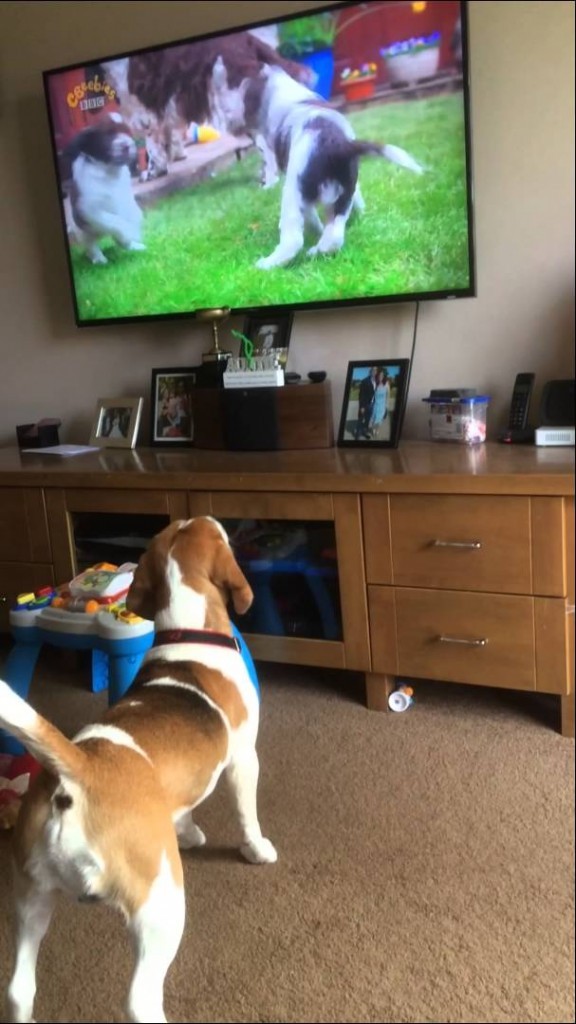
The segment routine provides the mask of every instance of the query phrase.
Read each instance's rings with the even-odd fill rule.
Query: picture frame
[[[288,351],[294,316],[293,311],[280,310],[276,311],[272,309],[267,312],[259,313],[249,313],[245,318],[243,329],[243,333],[254,344],[254,356],[264,356],[276,353],[280,367],[285,370],[288,357]]]
[[[96,405],[96,410],[90,437],[90,445],[99,447],[130,448],[135,447],[143,406],[143,397],[123,397],[99,398]]]
[[[180,447],[191,447],[194,441],[193,402],[192,392],[196,385],[198,367],[184,367],[153,368],[151,380],[151,425],[150,434],[152,446],[169,448]]]
[[[341,447],[397,448],[400,439],[406,404],[410,363],[410,359],[377,359],[348,362],[348,367],[337,444]]]

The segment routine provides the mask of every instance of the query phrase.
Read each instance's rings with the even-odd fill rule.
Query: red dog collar
[[[187,643],[206,644],[230,648],[240,652],[240,645],[235,637],[220,633],[210,631],[187,629],[160,630],[155,636],[153,647],[163,646],[163,645],[179,643]]]

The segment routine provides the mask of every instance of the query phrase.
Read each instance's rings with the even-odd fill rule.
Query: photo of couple
[[[95,418],[92,427],[90,438],[90,446],[121,448],[133,448],[136,442],[142,410],[143,401],[141,397],[122,397],[124,398],[105,399],[101,398],[97,401]]]
[[[349,362],[338,444],[343,445],[378,445],[384,447],[397,447],[404,410],[409,362],[408,358],[394,361]]]
[[[388,440],[390,435],[388,415],[391,393],[390,381],[387,370],[378,367],[372,367],[369,373],[360,382],[358,398],[358,408],[354,439],[372,440],[377,439]]]
[[[117,407],[105,409],[102,417],[101,436],[105,438],[127,438],[129,429],[132,412],[131,408]]]

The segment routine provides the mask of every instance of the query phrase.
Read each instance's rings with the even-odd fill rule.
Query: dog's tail
[[[352,144],[356,153],[360,156],[367,155],[375,155],[383,157],[389,161],[412,171],[418,174],[422,174],[424,169],[408,152],[397,146],[389,144],[383,146],[375,143],[354,140]]]
[[[65,737],[63,733],[41,716],[6,683],[0,679],[0,725],[21,741],[42,766],[61,777],[76,781],[81,781],[87,761],[87,756],[84,751]]]

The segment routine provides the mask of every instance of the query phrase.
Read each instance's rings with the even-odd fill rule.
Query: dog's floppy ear
[[[217,547],[213,569],[213,582],[219,587],[228,590],[235,610],[239,615],[247,612],[253,601],[253,592],[246,578],[240,568],[228,543],[223,540]]]
[[[181,525],[180,520],[172,523],[152,540],[148,549],[140,558],[133,580],[126,598],[126,606],[128,610],[142,617],[153,621],[158,611],[167,606],[169,598],[165,570],[168,553],[174,537]]]
[[[154,620],[156,613],[156,606],[157,576],[154,553],[149,549],[140,557],[134,577],[126,598],[126,606],[128,610],[146,619]]]

